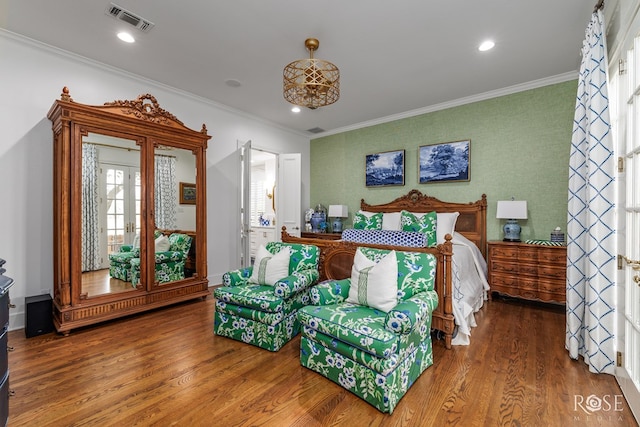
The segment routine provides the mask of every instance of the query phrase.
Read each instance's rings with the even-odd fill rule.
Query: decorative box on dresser
[[[491,291],[525,299],[547,302],[566,303],[566,246],[550,246],[515,242],[489,241],[488,246],[488,280],[491,287]]]

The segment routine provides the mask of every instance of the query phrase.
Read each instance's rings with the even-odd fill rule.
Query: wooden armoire
[[[48,114],[53,130],[53,238],[54,248],[53,320],[57,331],[66,335],[73,329],[195,298],[205,298],[209,295],[207,274],[206,227],[206,150],[209,137],[204,124],[201,131],[189,129],[173,115],[160,107],[155,97],[146,93],[133,100],[118,100],[95,106],[74,102],[65,86],[59,100],[55,101]],[[167,276],[157,262],[166,256],[155,253],[162,239],[162,250],[173,233],[189,236],[191,243],[183,269],[178,261],[171,265],[175,274]],[[116,277],[114,255],[118,253],[127,267],[118,266],[125,276]],[[137,280],[131,281],[128,274],[135,263]],[[184,195],[177,187],[189,189]]]

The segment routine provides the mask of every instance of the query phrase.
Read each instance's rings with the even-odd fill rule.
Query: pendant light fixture
[[[310,53],[310,58],[294,61],[285,67],[283,73],[283,97],[292,104],[313,109],[332,104],[338,100],[340,95],[339,86],[340,75],[337,67],[330,62],[312,57],[319,46],[319,41],[314,38],[308,38],[305,42],[305,46]]]

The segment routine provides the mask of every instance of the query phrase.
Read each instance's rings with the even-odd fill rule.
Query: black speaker
[[[44,295],[33,296],[25,298],[26,313],[25,332],[26,337],[29,338],[54,331],[54,328],[52,316],[52,297],[48,294],[42,294]]]

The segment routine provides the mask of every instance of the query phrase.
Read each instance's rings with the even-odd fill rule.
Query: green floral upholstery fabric
[[[109,254],[110,266],[109,271],[111,277],[122,280],[127,282],[131,281],[131,260],[140,256],[140,248],[134,248],[130,245],[122,245],[119,252]]]
[[[131,261],[135,258],[140,258],[140,248],[133,245],[121,245],[119,252],[109,254],[110,266],[110,276],[128,282],[133,280],[133,275]],[[154,230],[154,239],[160,236],[162,232],[158,230]],[[139,280],[139,266],[138,268],[138,282]]]
[[[172,233],[168,238],[170,245],[170,251],[158,252],[155,253],[155,281],[161,283],[165,283],[178,280],[181,280],[185,278],[184,266],[193,240],[190,236],[180,233]],[[140,281],[140,257],[131,259],[131,281],[133,286],[137,286]]]
[[[252,272],[252,267],[228,272],[223,275],[223,286],[218,288],[213,292],[216,299],[216,312],[214,318],[214,330],[216,334],[252,344],[271,351],[277,351],[292,338],[299,333],[300,327],[296,314],[301,307],[310,304],[309,290],[317,283],[319,276],[318,270],[319,250],[316,246],[284,243],[280,242],[271,242],[266,245],[266,249],[273,254],[278,253],[282,247],[290,247],[289,275],[277,281],[274,286],[260,285],[248,282]]]
[[[425,214],[419,218],[411,212],[402,210],[401,213],[401,223],[403,231],[424,233],[427,237],[427,246],[431,247],[435,247],[437,243],[437,215],[435,211]]]
[[[311,306],[302,307],[297,314],[302,327],[301,353],[300,357],[302,365],[328,378],[357,395],[383,412],[391,413],[401,398],[422,372],[433,363],[430,329],[433,310],[438,306],[438,297],[434,289],[436,261],[432,254],[405,252],[398,252],[398,291],[399,303],[388,314],[373,308],[345,302],[349,291],[350,279],[323,282],[313,287],[310,293]],[[367,248],[360,248],[368,258],[374,260],[382,258],[389,251]]]
[[[372,215],[368,217],[362,213],[358,212],[354,214],[353,224],[353,228],[363,230],[381,230],[382,228],[383,213],[377,213]]]

